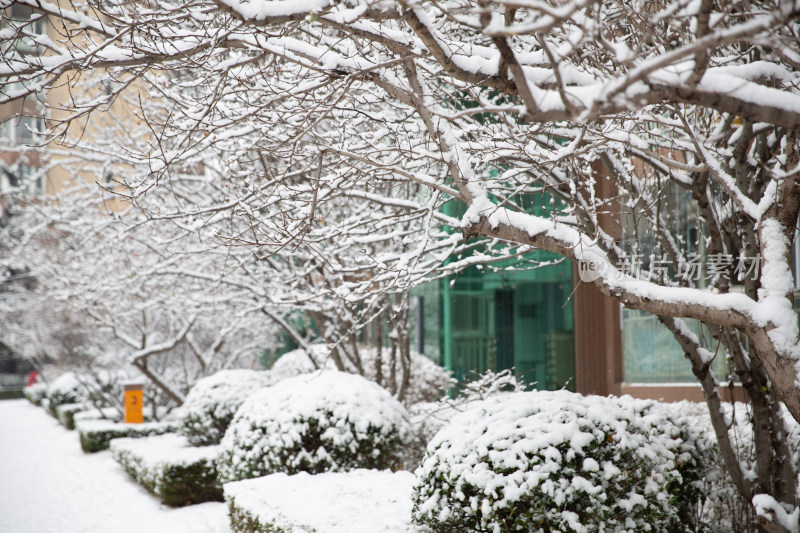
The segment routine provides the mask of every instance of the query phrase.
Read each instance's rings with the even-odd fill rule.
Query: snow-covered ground
[[[108,451],[87,455],[81,451],[77,432],[66,430],[41,409],[23,400],[0,401],[0,533],[231,533],[224,503],[209,503],[176,509],[166,507],[132,480],[112,458]]]

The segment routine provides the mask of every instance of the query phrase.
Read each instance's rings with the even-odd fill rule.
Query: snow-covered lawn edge
[[[182,506],[211,501],[222,501],[222,489],[217,479],[215,461],[218,451],[217,446],[191,447],[185,437],[173,434],[165,434],[142,438],[122,438],[111,441],[110,448],[114,459],[139,483],[152,493],[161,498],[164,504],[172,506]]]
[[[107,420],[85,420],[75,423],[78,431],[82,450],[87,453],[93,453],[108,449],[110,440],[120,438],[139,438],[175,432],[178,426],[177,422],[147,422],[140,424],[133,424],[117,423]]]
[[[376,533],[410,533],[420,531],[411,524],[411,490],[415,477],[408,471],[397,472],[361,469],[345,473],[326,473],[313,475],[305,473],[290,476],[282,473],[224,484],[225,500],[228,506],[232,529],[236,533]]]

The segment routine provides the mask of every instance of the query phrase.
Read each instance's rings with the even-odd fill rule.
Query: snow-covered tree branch
[[[48,112],[47,139],[74,143],[80,121],[124,100],[144,134],[79,139],[87,154],[113,154],[127,165],[116,189],[150,220],[224,244],[231,250],[226,273],[161,263],[153,274],[201,279],[232,285],[272,305],[331,312],[333,302],[346,302],[357,315],[332,326],[338,346],[385,306],[389,295],[472,264],[490,263],[538,248],[557,253],[591,275],[584,279],[621,304],[658,315],[686,351],[712,410],[721,416],[710,360],[717,356],[688,334],[682,319],[701,320],[724,349],[761,416],[773,420],[764,431],[780,433],[775,407],[780,400],[800,422],[800,335],[792,298],[791,252],[800,212],[800,73],[799,2],[782,0],[731,3],[588,1],[407,2],[230,0],[113,4],[89,1],[83,9],[25,0],[35,14],[30,21],[6,21],[0,78],[0,105],[36,98]],[[764,492],[796,504],[796,490],[785,489],[779,449],[761,434],[762,458],[755,483],[742,473],[732,450],[724,456],[738,488],[749,499]],[[46,16],[47,35],[33,35],[32,26]],[[714,425],[722,447],[726,429],[719,418]]]

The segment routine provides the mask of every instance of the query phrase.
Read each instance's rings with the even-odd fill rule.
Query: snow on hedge
[[[517,379],[512,370],[507,369],[499,372],[488,370],[471,381],[458,383],[453,380],[453,390],[459,391],[454,397],[444,396],[433,402],[419,402],[409,407],[411,425],[413,433],[411,441],[406,454],[406,467],[413,470],[420,464],[428,444],[440,430],[448,424],[457,415],[467,410],[474,405],[489,398],[503,396],[526,390],[526,385]]]
[[[584,396],[564,391],[548,392],[522,392],[486,400],[454,418],[429,444],[427,455],[417,472],[418,481],[414,489],[414,519],[436,531],[470,530],[499,532],[516,530],[531,531],[679,531],[692,525],[680,523],[697,494],[697,486],[681,475],[703,475],[702,454],[696,454],[683,438],[684,429],[652,402]]]
[[[142,438],[119,438],[111,441],[110,448],[114,459],[138,482],[148,490],[161,498],[163,503],[173,506],[178,506],[222,500],[222,489],[217,479],[215,460],[218,452],[218,446],[195,447],[191,445],[185,437],[173,433]]]
[[[58,405],[55,409],[55,415],[58,420],[66,429],[71,430],[75,429],[75,421],[74,419],[75,415],[86,410],[87,408],[86,404],[81,402],[82,403],[70,403]]]
[[[297,533],[305,532],[326,533],[409,533],[417,530],[410,524],[411,508],[410,494],[414,476],[410,473],[358,469],[347,473],[327,473],[312,475],[305,473],[290,476],[280,473],[259,478],[230,483],[224,485],[225,499],[229,506],[232,528],[237,533],[256,533],[278,531]]]
[[[122,418],[122,413],[119,409],[112,407],[107,407],[101,408],[91,407],[84,411],[75,413],[73,417],[75,424],[88,420],[107,420],[115,422],[119,422]]]
[[[87,453],[93,453],[108,449],[111,440],[124,437],[139,438],[173,432],[177,430],[178,425],[175,421],[148,422],[137,424],[117,423],[111,420],[83,420],[76,422],[76,428],[79,433],[80,441],[82,450]]]
[[[270,370],[279,379],[285,379],[313,372],[321,368],[335,370],[336,366],[333,361],[329,356],[329,351],[326,346],[318,344],[312,344],[311,349],[312,357],[309,357],[308,352],[301,348],[290,351],[280,356],[273,364]]]
[[[412,351],[409,383],[403,402],[407,406],[420,402],[429,402],[438,400],[444,393],[450,384],[450,373],[445,369],[424,355]],[[322,369],[336,370],[336,365],[330,357],[328,348],[323,345],[312,345],[313,363],[306,350],[298,349],[283,354],[273,365],[271,370],[280,378],[292,377]],[[359,350],[365,377],[373,381],[377,381],[377,350],[370,347]],[[381,364],[383,381],[388,384],[392,371],[388,350],[384,350]],[[402,378],[400,365],[396,362],[394,391],[399,389]],[[358,373],[354,365],[349,361],[345,361],[345,372]]]
[[[273,383],[275,379],[271,372],[242,369],[232,369],[220,371],[199,381],[193,386],[179,410],[180,426],[180,433],[185,436],[192,445],[205,446],[219,444],[236,411],[245,400],[249,396],[257,390]]]
[[[73,372],[66,372],[50,383],[47,390],[47,397],[49,401],[48,408],[51,413],[55,416],[55,411],[56,407],[66,404],[71,404],[83,402],[87,396],[87,392],[84,386],[80,382],[77,377]]]
[[[401,464],[402,454],[408,435],[407,411],[386,390],[358,375],[329,370],[286,379],[273,386],[262,389],[250,396],[237,412],[221,443],[219,474],[223,482],[252,478],[278,472],[293,474],[304,471],[314,473],[351,470],[358,468],[396,468]]]
[[[42,382],[38,382],[30,386],[25,387],[23,390],[23,394],[29,401],[35,405],[40,405],[43,399],[45,399],[47,395],[47,390],[48,388],[46,384]]]

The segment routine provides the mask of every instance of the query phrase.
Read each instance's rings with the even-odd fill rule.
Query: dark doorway
[[[495,329],[497,340],[497,371],[514,367],[514,343],[515,339],[514,332],[514,308],[513,291],[509,290],[495,290]]]

